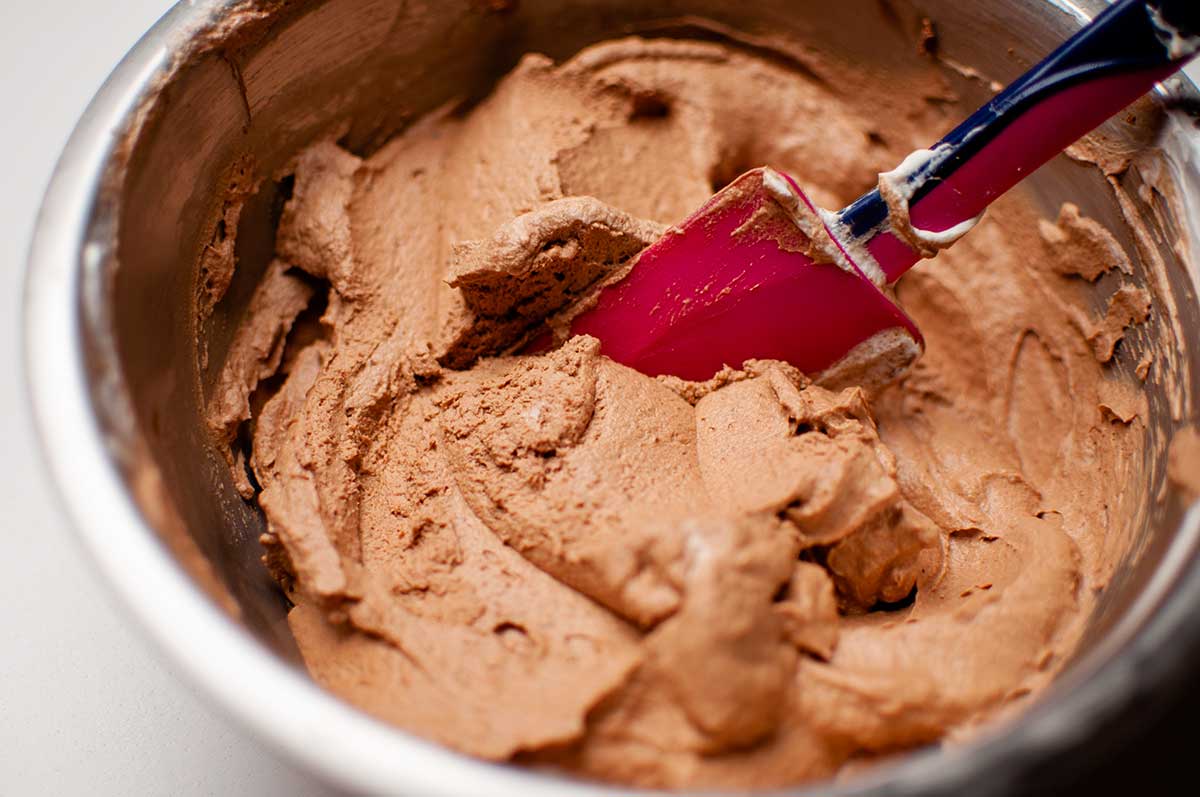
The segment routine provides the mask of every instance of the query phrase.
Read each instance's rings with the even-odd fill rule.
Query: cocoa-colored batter
[[[531,54],[477,107],[430,116],[364,160],[325,140],[300,155],[278,232],[277,252],[208,400],[208,417],[243,493],[266,513],[268,562],[296,605],[288,617],[307,666],[319,683],[380,718],[478,757],[557,766],[624,783],[675,787],[774,786],[835,774],[845,763],[937,741],[1021,705],[1046,684],[1073,649],[1093,603],[1125,549],[1133,506],[1108,486],[1135,479],[1144,440],[1145,397],[1108,370],[1125,330],[1154,311],[1141,287],[1121,286],[1101,318],[1084,301],[1096,278],[1130,271],[1124,250],[1104,228],[1067,205],[1056,221],[1041,220],[1020,195],[1003,199],[967,238],[904,278],[898,298],[925,331],[928,353],[902,381],[876,395],[815,384],[783,362],[748,361],[702,385],[649,377],[607,360],[594,339],[579,336],[542,355],[509,354],[531,329],[629,268],[637,253],[743,169],[766,164],[793,174],[819,203],[835,209],[875,183],[880,172],[948,125],[942,102],[860,108],[832,86],[792,66],[711,43],[631,39],[595,46],[562,65]]]

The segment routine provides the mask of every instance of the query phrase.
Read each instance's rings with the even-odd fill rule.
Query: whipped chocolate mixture
[[[543,320],[571,310],[600,281],[618,278],[642,249],[745,168],[766,164],[794,175],[819,203],[836,209],[876,182],[877,174],[949,126],[945,85],[930,64],[923,101],[881,89],[864,105],[804,69],[713,43],[630,39],[594,46],[561,66],[531,54],[479,106],[431,115],[364,160],[325,140],[300,155],[278,232],[276,252],[208,400],[208,419],[242,492],[266,513],[268,564],[295,604],[288,619],[313,678],[369,713],[474,756],[562,767],[622,783],[671,787],[774,786],[835,774],[843,765],[958,734],[1028,701],[1059,669],[1127,544],[1134,503],[1109,487],[1139,478],[1146,399],[1109,369],[1125,330],[1153,312],[1144,289],[1125,284],[1098,318],[1086,302],[1098,277],[1120,285],[1130,263],[1112,234],[1068,204],[1055,221],[1040,218],[1019,194],[1003,199],[964,241],[906,276],[897,294],[927,335],[927,354],[902,381],[872,396],[858,386],[832,390],[781,362],[736,363],[704,385],[649,377],[606,359],[597,340],[581,336],[539,356],[510,353]]]

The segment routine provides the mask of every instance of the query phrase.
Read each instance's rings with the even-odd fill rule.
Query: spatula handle
[[[1179,69],[1200,47],[1200,0],[1120,0],[955,128],[933,148],[934,156],[908,177],[910,218],[914,227],[939,232],[978,215],[993,201],[1054,156]],[[838,215],[851,236],[866,245],[891,283],[919,260],[920,255],[890,232],[888,207],[877,189],[865,195]]]

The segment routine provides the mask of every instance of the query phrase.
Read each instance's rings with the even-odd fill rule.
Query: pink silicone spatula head
[[[821,372],[850,353],[875,354],[890,348],[895,367],[902,367],[919,354],[922,340],[913,321],[865,275],[847,254],[826,237],[820,252],[822,229],[806,235],[780,198],[780,189],[788,190],[820,228],[821,223],[815,208],[789,178],[767,169],[756,169],[740,176],[686,221],[643,252],[628,277],[600,295],[595,308],[575,319],[571,332],[598,336],[607,356],[649,374],[671,374],[691,380],[706,380],[724,364],[740,364],[749,357],[784,360],[809,373]]]
[[[1045,162],[1178,69],[1200,49],[1197,0],[1120,0],[929,150],[914,153],[894,171],[880,176],[879,186],[839,213],[816,211],[790,176],[760,168],[740,176],[679,226],[643,252],[627,277],[602,292],[593,308],[574,318],[569,331],[598,337],[607,356],[644,372],[704,381],[724,366],[739,367],[748,359],[781,359],[830,382],[884,383],[901,372],[922,352],[922,339],[914,323],[883,291],[910,267],[967,232],[987,205]]]

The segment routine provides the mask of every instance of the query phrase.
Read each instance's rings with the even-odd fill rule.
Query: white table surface
[[[37,207],[55,161],[80,113],[122,55],[171,4],[169,0],[0,0],[0,153],[5,153],[0,187],[0,374],[0,535],[0,796],[34,795],[313,795],[329,793],[256,743],[177,678],[99,582],[59,513],[35,452],[20,370],[20,306],[26,248]]]
[[[0,183],[0,317],[0,438],[5,444],[0,456],[0,614],[0,797],[41,794],[136,795],[326,795],[332,793],[247,736],[173,674],[160,656],[130,623],[92,571],[58,511],[37,457],[20,372],[20,310],[25,254],[38,203],[56,159],[81,111],[126,50],[171,4],[170,0],[0,0],[0,153],[7,153]]]

